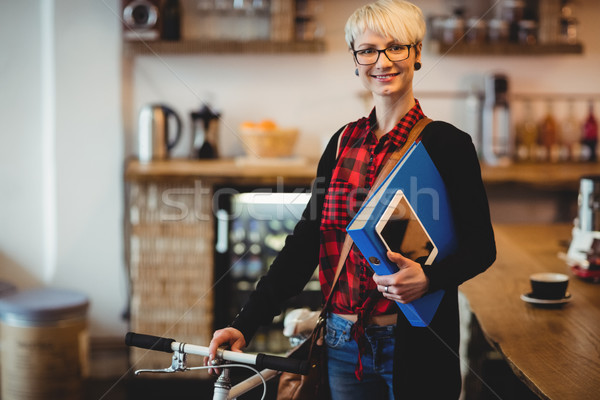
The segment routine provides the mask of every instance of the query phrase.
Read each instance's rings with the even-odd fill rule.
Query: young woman
[[[482,182],[477,156],[469,135],[444,122],[434,121],[423,129],[421,140],[443,178],[449,195],[458,238],[458,248],[453,254],[430,265],[423,265],[390,251],[387,256],[400,267],[397,273],[385,276],[373,275],[360,251],[354,246],[347,259],[328,313],[326,336],[329,380],[333,399],[395,398],[400,399],[453,399],[460,395],[459,327],[457,297],[457,286],[487,269],[494,262],[496,252],[487,199]],[[425,116],[413,92],[413,75],[420,69],[422,43],[425,33],[425,22],[421,10],[409,2],[397,0],[381,0],[357,9],[347,21],[346,38],[358,78],[372,94],[375,105],[369,116],[348,124],[333,135],[320,160],[310,201],[301,220],[267,273],[259,282],[256,290],[230,326],[215,333],[210,345],[213,356],[218,346],[228,343],[233,350],[242,350],[251,339],[259,326],[271,322],[285,300],[302,291],[318,263],[323,295],[329,294],[348,224],[389,156],[405,144],[411,128]],[[429,327],[412,327],[394,302],[408,303],[438,289],[445,289],[445,295]]]

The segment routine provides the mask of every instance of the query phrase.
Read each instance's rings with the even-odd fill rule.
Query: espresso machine
[[[580,187],[578,197],[578,214],[572,230],[572,240],[567,253],[567,262],[571,267],[574,274],[582,278],[594,281],[600,281],[600,175],[583,176],[580,181]]]
[[[511,135],[511,130],[510,113],[508,99],[508,78],[503,74],[493,74],[485,77],[485,86],[484,101],[482,111],[482,125],[481,152],[483,161],[490,165],[505,165],[510,163],[513,155],[513,139]]]

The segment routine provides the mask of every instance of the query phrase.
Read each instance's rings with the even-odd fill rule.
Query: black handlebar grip
[[[259,370],[265,368],[287,372],[295,373],[300,374],[307,375],[309,370],[309,364],[307,360],[300,360],[275,356],[268,355],[259,353],[256,359],[256,365]]]
[[[128,332],[125,337],[125,342],[127,346],[131,346],[165,352],[172,353],[171,344],[176,341],[173,339],[143,334],[139,334],[132,332]]]

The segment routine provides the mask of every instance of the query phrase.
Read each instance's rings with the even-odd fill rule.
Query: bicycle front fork
[[[215,381],[214,385],[214,389],[213,400],[227,400],[230,390],[232,386],[230,376],[229,378],[230,372],[228,368],[223,368],[219,378]]]

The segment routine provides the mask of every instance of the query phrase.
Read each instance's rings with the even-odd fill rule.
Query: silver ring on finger
[[[385,292],[386,294],[389,293],[389,289],[388,291],[389,287],[390,286],[385,286]]]

